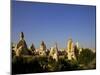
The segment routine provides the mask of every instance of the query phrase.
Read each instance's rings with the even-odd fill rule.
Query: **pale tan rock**
[[[39,54],[41,56],[46,56],[46,45],[43,40],[40,45]]]
[[[22,31],[20,34],[20,39],[17,45],[16,46],[16,55],[19,55],[17,56],[22,55],[27,55],[28,54],[28,50],[26,42],[24,39],[24,33]]]
[[[51,49],[49,55],[51,57],[53,57],[51,58],[57,61],[58,61],[58,48],[56,43],[55,47],[51,47]]]
[[[76,60],[75,51],[74,44],[71,38],[70,40],[69,38],[67,46],[67,52],[66,50],[67,54],[68,60],[72,60],[72,59]]]

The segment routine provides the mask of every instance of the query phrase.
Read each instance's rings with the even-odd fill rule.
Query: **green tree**
[[[83,49],[78,58],[79,65],[80,64],[82,64],[86,66],[92,61],[93,61],[93,60],[95,57],[95,53],[93,53],[90,49],[86,48],[87,49]]]

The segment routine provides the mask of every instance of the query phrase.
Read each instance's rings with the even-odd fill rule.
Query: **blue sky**
[[[12,17],[11,34],[11,38],[12,42],[17,43],[19,39],[19,34],[22,30],[24,32],[26,43],[27,41],[28,46],[32,44],[33,42],[37,49],[39,46],[41,41],[44,40],[48,48],[54,45],[55,41],[56,43],[57,41],[59,48],[64,48],[68,45],[66,45],[69,38],[72,38],[74,43],[77,41],[78,41],[81,46],[84,47],[95,48],[95,28],[96,24],[95,22],[96,7],[94,6],[86,6],[80,5],[62,4],[55,4],[45,3],[27,2],[17,1],[13,1],[12,4]]]

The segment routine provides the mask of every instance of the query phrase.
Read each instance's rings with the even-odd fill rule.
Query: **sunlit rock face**
[[[53,47],[51,47],[49,55],[50,57],[55,58],[53,57],[55,53],[55,48]]]
[[[24,39],[24,33],[22,31],[20,34],[20,39],[17,45],[16,46],[16,55],[18,56],[23,55],[27,55],[28,54],[28,50],[26,42]]]
[[[79,44],[80,43],[76,42],[76,47],[79,48]]]
[[[73,60],[72,59],[76,60],[75,54],[74,51],[75,53],[74,49],[75,50],[73,41],[71,40],[73,39],[69,39],[68,41],[67,48],[67,56],[69,60]]]
[[[16,56],[21,56],[22,54],[22,46],[20,46],[20,47],[16,49]]]
[[[57,61],[58,61],[58,50],[57,45],[56,43],[55,47],[51,47],[51,49],[49,55],[51,57],[53,57],[51,58]]]
[[[73,43],[72,39],[69,39],[68,41],[67,48],[69,52],[73,49],[71,49],[72,47],[72,41]]]
[[[80,54],[82,50],[82,49],[79,44],[80,43],[76,42],[76,48],[77,48],[79,53],[77,54]]]
[[[43,40],[40,45],[39,54],[41,56],[46,56],[46,46]]]

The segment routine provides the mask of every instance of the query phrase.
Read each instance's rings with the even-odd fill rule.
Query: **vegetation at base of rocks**
[[[57,62],[54,60],[50,58],[49,59],[45,57],[37,57],[33,58],[29,57],[14,57],[13,60],[12,65],[12,69],[13,75],[15,73],[16,74],[31,73],[37,73],[46,72],[50,72],[61,71],[74,70],[78,69],[78,66],[77,66],[73,64],[71,64],[71,62],[67,60],[63,59],[59,59],[59,61]]]
[[[50,72],[65,71],[79,70],[90,69],[95,69],[96,67],[96,54],[94,53],[89,49],[86,49],[82,50],[82,51],[78,57],[77,60],[68,60],[67,57],[63,56],[59,56],[59,57],[58,61],[56,61],[50,57],[48,56],[37,56],[39,55],[35,56],[24,56],[16,57],[18,56],[13,56],[12,63],[12,73],[15,74],[31,73],[37,73],[46,72]]]
[[[83,65],[83,69],[89,69],[94,68],[95,70],[96,66],[96,53],[93,53],[90,49],[86,48],[87,49],[83,49],[78,58],[78,62],[82,67]]]

